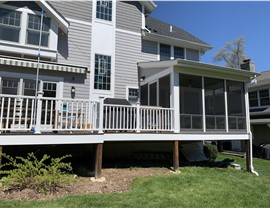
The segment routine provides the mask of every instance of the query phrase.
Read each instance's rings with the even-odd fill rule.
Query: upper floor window
[[[170,60],[171,56],[171,49],[170,45],[162,44],[160,44],[160,58],[161,62],[163,60]]]
[[[260,102],[261,106],[268,105],[270,104],[269,95],[269,90],[267,89],[265,90],[263,90],[259,91],[260,98]]]
[[[95,57],[95,72],[94,85],[94,89],[105,90],[110,90],[111,88],[111,57],[109,56],[102,55],[96,54]]]
[[[19,42],[20,26],[21,12],[0,8],[0,39],[3,40],[17,42]]]
[[[174,59],[180,58],[183,59],[185,58],[185,55],[184,48],[180,47],[176,47],[175,45],[174,50]]]
[[[39,41],[41,25],[41,18],[42,17],[31,14],[29,14],[28,17],[27,37],[27,44],[38,45],[39,45]],[[41,46],[49,47],[48,46],[49,38],[50,20],[49,18],[43,17],[42,32],[41,42]]]
[[[112,21],[112,1],[104,0],[106,1],[97,1],[96,10],[96,18],[105,20],[110,21]]]
[[[249,101],[250,107],[254,107],[258,106],[258,100],[257,91],[253,92],[249,92]]]

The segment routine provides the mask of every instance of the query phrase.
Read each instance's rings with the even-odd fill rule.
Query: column
[[[96,145],[95,150],[95,177],[96,179],[100,179],[102,174],[101,171],[102,173],[102,160],[103,148],[103,144],[96,144],[95,147]]]
[[[178,141],[174,141],[173,146],[173,171],[177,171],[179,168],[179,143]]]
[[[179,73],[177,73],[173,71],[170,76],[171,90],[171,106],[174,110],[174,133],[180,133],[180,92],[179,77]]]

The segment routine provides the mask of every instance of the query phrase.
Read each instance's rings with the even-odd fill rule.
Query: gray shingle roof
[[[257,82],[256,84],[252,84],[248,87],[250,88],[257,87],[261,86],[270,85],[270,70],[262,72],[261,71],[261,75],[256,78]]]
[[[211,47],[210,45],[194,36],[186,31],[178,27],[174,26],[172,26],[172,32],[170,32],[170,28],[171,24],[166,23],[154,18],[150,16],[147,16],[146,19],[146,28],[152,32],[150,33],[161,35],[179,39],[187,41],[195,42],[196,43],[208,45],[210,47]]]

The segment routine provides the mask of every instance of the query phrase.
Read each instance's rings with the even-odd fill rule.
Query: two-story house
[[[0,3],[0,97],[1,101],[0,118],[0,145],[69,144],[96,144],[96,165],[97,175],[100,176],[103,143],[131,142],[169,142],[173,144],[174,166],[175,171],[179,164],[178,150],[180,141],[227,140],[244,140],[247,145],[247,153],[250,152],[251,134],[249,124],[248,96],[247,85],[256,73],[202,63],[199,58],[212,47],[184,30],[151,17],[151,13],[156,7],[154,1],[48,1],[31,1],[33,2],[7,1]],[[247,162],[248,170],[252,170],[252,158],[248,153]],[[27,134],[31,129],[36,133],[32,135]],[[73,131],[72,135],[67,133]]]

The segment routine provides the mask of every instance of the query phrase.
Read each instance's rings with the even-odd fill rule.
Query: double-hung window
[[[109,56],[102,55],[96,54],[95,57],[95,72],[94,89],[103,90],[110,90],[111,88],[111,57]]]
[[[96,10],[96,18],[105,20],[110,21],[112,21],[112,1],[104,0],[106,1],[97,1]]]
[[[20,26],[21,12],[9,10],[8,9],[0,8],[0,39],[2,40],[15,42],[19,42],[20,30]]]
[[[30,14],[28,16],[27,39],[27,44],[38,45],[39,45],[39,41],[41,24],[41,17],[36,15]],[[44,17],[43,20],[42,29],[41,46],[43,46],[48,47],[49,41],[49,36],[50,22],[50,18]]]
[[[265,90],[263,90],[259,91],[260,98],[260,102],[261,106],[269,105],[270,104],[269,95],[269,90],[267,89]]]
[[[249,103],[250,107],[257,107],[258,105],[258,100],[257,91],[253,92],[249,92]]]
[[[180,58],[183,59],[185,58],[185,55],[184,48],[180,47],[176,47],[175,45],[174,50],[174,59]]]
[[[171,56],[171,49],[170,45],[162,44],[160,44],[160,58],[161,62],[163,60],[170,60]]]

